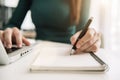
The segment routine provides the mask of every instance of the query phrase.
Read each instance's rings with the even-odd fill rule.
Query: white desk
[[[50,73],[45,72],[37,73],[33,73],[29,72],[29,68],[31,63],[35,57],[35,56],[37,53],[37,51],[33,52],[24,57],[17,61],[9,65],[4,66],[0,66],[0,80],[120,80],[120,61],[119,63],[120,59],[119,56],[113,55],[115,54],[109,51],[110,52],[103,52],[105,51],[101,49],[101,54],[98,55],[100,55],[104,53],[104,58],[106,58],[106,61],[110,67],[109,71],[105,73],[63,73],[55,72],[57,73],[53,72],[55,73],[49,72]]]

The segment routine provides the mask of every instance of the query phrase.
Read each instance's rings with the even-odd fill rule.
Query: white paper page
[[[77,55],[74,55],[70,56],[71,46],[61,46],[63,47],[59,46],[45,46],[47,47],[43,47],[35,61],[33,62],[32,66],[37,67],[43,67],[41,68],[46,67],[50,68],[48,67],[61,68],[69,68],[67,67],[72,68],[73,68],[80,67],[78,68],[82,67],[80,68],[87,67],[97,67],[102,66],[91,56],[89,55],[91,54],[85,53]]]

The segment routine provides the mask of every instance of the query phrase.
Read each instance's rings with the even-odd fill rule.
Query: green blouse
[[[10,19],[8,23],[4,28],[9,27],[18,27],[20,30],[20,27],[23,21],[28,10],[31,10],[31,14],[32,20],[36,28],[37,35],[36,39],[47,40],[55,41],[59,42],[70,43],[70,37],[77,31],[76,27],[74,25],[70,25],[69,21],[70,17],[70,8],[68,2],[70,0],[20,0],[18,5],[16,9],[13,14],[12,18]],[[82,29],[83,24],[87,21],[85,20],[88,19],[88,15],[89,5],[90,1],[88,0],[83,0],[83,4],[85,5],[82,5],[83,8],[81,12],[81,20],[80,24],[77,28],[78,28],[78,30]],[[85,6],[86,5],[88,6]]]

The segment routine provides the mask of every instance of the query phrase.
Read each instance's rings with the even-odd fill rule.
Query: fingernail
[[[18,47],[21,48],[22,46],[23,45],[19,44]]]
[[[7,48],[11,48],[12,47],[10,43],[9,45],[8,43]]]

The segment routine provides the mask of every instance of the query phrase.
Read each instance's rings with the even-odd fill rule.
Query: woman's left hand
[[[75,54],[83,52],[89,52],[93,51],[94,52],[98,51],[99,47],[100,49],[101,41],[101,34],[96,32],[95,29],[91,28],[89,28],[86,34],[77,42],[76,47],[77,48]],[[81,32],[80,30],[79,32],[78,32],[71,37],[71,43],[73,46],[78,37]]]

